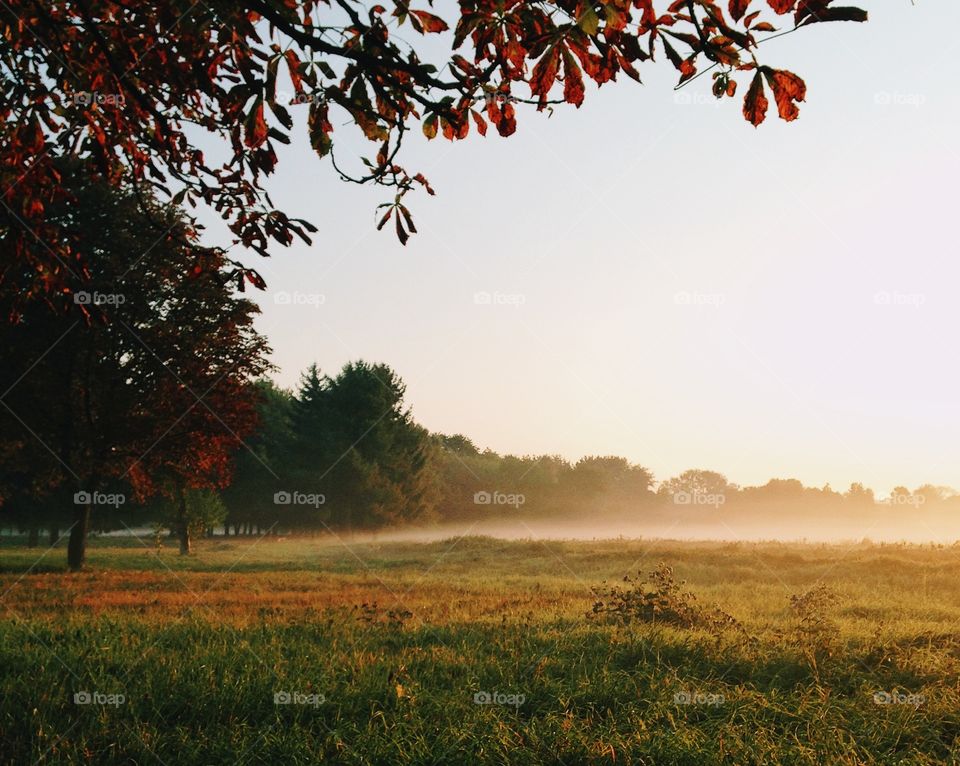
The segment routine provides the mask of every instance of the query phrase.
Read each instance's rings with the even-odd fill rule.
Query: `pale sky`
[[[590,92],[582,109],[562,108],[550,117],[525,108],[513,136],[411,142],[403,164],[426,174],[438,192],[408,197],[419,232],[403,249],[390,229],[375,232],[374,206],[390,193],[343,183],[310,151],[300,130],[269,185],[277,205],[320,226],[313,247],[275,248],[272,259],[247,258],[268,280],[259,327],[271,340],[280,383],[291,387],[314,360],[329,374],[353,358],[388,363],[404,378],[415,418],[430,430],[466,434],[482,447],[513,454],[620,454],[666,478],[690,467],[715,468],[742,485],[788,476],[841,489],[858,480],[884,493],[897,484],[960,484],[960,351],[954,337],[960,324],[960,269],[955,234],[960,94],[955,67],[960,4],[944,0],[860,2],[872,14],[869,24],[823,24],[763,46],[764,62],[800,73],[809,87],[798,121],[786,125],[772,113],[758,130],[741,119],[740,98],[717,105],[709,94],[709,74],[675,95],[675,71],[664,61],[642,67],[643,87],[627,79]],[[335,138],[346,160],[350,147],[374,154],[375,148],[335,122]],[[275,303],[277,292],[319,295],[320,305]],[[210,216],[211,244],[221,230]]]

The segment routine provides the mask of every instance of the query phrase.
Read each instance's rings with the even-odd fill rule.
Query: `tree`
[[[872,507],[875,503],[875,498],[873,490],[865,487],[862,483],[855,482],[850,485],[848,490],[844,495],[844,501],[849,504],[858,507]]]
[[[662,495],[675,498],[679,494],[694,496],[725,496],[736,491],[736,487],[730,484],[724,475],[713,471],[697,469],[690,469],[675,477],[661,483],[658,492]]]
[[[193,537],[200,536],[206,531],[223,522],[226,517],[226,508],[220,494],[210,489],[183,489],[175,498],[163,498],[162,510],[165,523],[178,536],[181,555],[189,555],[192,551],[191,541]]]
[[[0,11],[0,67],[3,71],[0,182],[4,191],[0,226],[13,234],[10,253],[25,265],[7,288],[26,299],[56,292],[72,263],[86,267],[87,253],[46,215],[47,208],[66,198],[57,159],[81,156],[85,169],[112,184],[131,184],[173,197],[174,203],[207,204],[222,214],[239,243],[265,255],[270,241],[287,245],[297,236],[307,240],[314,227],[275,208],[263,191],[263,179],[277,167],[276,142],[288,143],[298,110],[314,150],[345,180],[380,184],[393,190],[379,226],[391,219],[401,243],[416,229],[403,198],[415,186],[433,193],[422,174],[407,172],[397,161],[403,138],[416,121],[429,138],[465,139],[472,128],[485,136],[490,122],[503,137],[517,130],[517,105],[583,104],[586,78],[600,87],[622,73],[639,82],[638,66],[662,54],[678,71],[681,84],[712,70],[716,97],[735,96],[738,76],[750,79],[743,101],[744,117],[757,126],[770,107],[764,86],[770,86],[781,119],[794,120],[807,91],[802,78],[759,62],[756,53],[765,36],[778,31],[770,21],[790,21],[794,30],[820,22],[867,20],[862,9],[833,7],[833,0],[676,0],[658,11],[653,0],[509,0],[462,0],[452,31],[445,20],[404,0],[369,7],[356,0],[322,3],[311,0],[76,0],[9,0]],[[361,172],[346,168],[334,152],[333,131],[346,117],[375,147]],[[409,28],[416,35],[441,35],[450,53],[430,64],[430,45],[411,47],[404,33]],[[224,156],[222,165],[207,158],[210,138]],[[240,268],[236,278],[263,284],[256,271]],[[280,99],[277,90],[289,80],[292,97]],[[191,243],[192,256],[210,253]]]
[[[294,462],[296,453],[292,427],[293,395],[268,380],[261,380],[256,385],[259,398],[257,408],[258,428],[246,441],[247,448],[238,452],[234,480],[222,493],[228,512],[225,522],[238,530],[244,524],[269,529],[282,521],[281,511],[286,507],[268,501],[279,492],[284,491],[289,480],[289,466]],[[287,483],[282,477],[287,474]]]
[[[322,376],[314,365],[304,374],[293,410],[292,424],[298,460],[295,466],[296,485],[287,489],[309,495],[322,495],[332,522],[346,527],[375,525],[424,518],[432,513],[437,497],[436,475],[433,469],[433,443],[428,433],[413,421],[410,410],[404,406],[405,385],[396,373],[386,365],[359,361],[347,364],[335,377]]]
[[[438,434],[437,438],[440,447],[454,454],[461,456],[469,456],[474,457],[480,454],[478,449],[471,439],[461,434],[448,435]]]
[[[614,491],[642,496],[649,492],[654,482],[653,475],[648,469],[630,463],[625,458],[612,456],[589,456],[580,459],[573,468],[573,482],[586,492],[609,492]]]
[[[185,279],[182,273],[183,251],[180,242],[194,236],[179,210],[146,200],[152,220],[163,221],[171,233],[159,239],[142,214],[144,201],[129,192],[63,169],[73,203],[50,206],[46,215],[83,246],[89,268],[72,273],[55,313],[36,300],[24,304],[19,324],[0,324],[0,339],[6,362],[0,373],[3,395],[0,421],[0,487],[20,486],[22,495],[35,499],[54,491],[66,491],[75,507],[67,555],[71,569],[83,567],[87,534],[94,512],[114,515],[132,493],[141,499],[160,492],[172,497],[185,489],[222,486],[229,478],[231,456],[254,425],[255,399],[248,380],[266,371],[266,341],[253,330],[254,304],[236,297],[222,279],[227,268],[222,256],[210,262],[208,269]],[[17,298],[0,290],[0,307],[10,309]],[[102,303],[112,306],[109,322],[95,308]],[[9,231],[0,243],[8,246]]]
[[[914,490],[913,496],[918,498],[918,502],[928,507],[935,507],[958,493],[950,487],[944,486],[937,486],[929,484],[925,484]]]

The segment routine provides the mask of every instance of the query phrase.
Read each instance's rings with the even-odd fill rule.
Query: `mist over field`
[[[953,512],[916,512],[906,515],[899,511],[881,511],[852,518],[838,518],[826,511],[810,508],[806,517],[777,520],[777,511],[761,512],[752,517],[729,516],[719,512],[699,517],[684,517],[682,513],[656,520],[646,520],[605,516],[602,509],[591,508],[585,518],[562,520],[517,517],[479,518],[475,521],[391,528],[370,532],[338,531],[336,535],[347,541],[438,541],[464,536],[483,535],[505,540],[548,539],[562,540],[657,539],[699,541],[764,541],[830,543],[856,543],[863,542],[960,544],[960,518]]]

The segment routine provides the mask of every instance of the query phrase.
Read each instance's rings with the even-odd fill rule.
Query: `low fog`
[[[517,515],[485,516],[440,524],[404,527],[368,532],[337,531],[336,535],[344,540],[361,542],[418,541],[428,542],[465,536],[487,536],[503,539],[562,539],[591,540],[625,538],[653,538],[696,541],[770,541],[826,543],[896,542],[952,544],[960,541],[960,515],[955,510],[895,509],[879,506],[875,509],[842,515],[822,509],[809,509],[806,514],[786,516],[773,509],[766,513],[726,513],[722,509],[711,513],[677,513],[670,517],[663,513],[654,518],[611,516],[595,510],[586,511],[581,518],[555,519]]]

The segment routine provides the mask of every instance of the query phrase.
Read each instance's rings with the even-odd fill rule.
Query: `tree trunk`
[[[58,541],[60,536],[59,529],[58,525],[52,524],[49,529],[49,545],[54,546]]]
[[[68,546],[68,565],[71,571],[81,571],[85,563],[87,538],[91,514],[91,505],[88,503],[76,506],[74,523],[71,528]]]
[[[186,497],[185,493],[182,489],[180,492],[177,523],[178,523],[178,532],[180,543],[180,555],[190,555],[191,551],[191,541],[186,506]]]
[[[30,528],[28,534],[28,548],[36,548],[39,544],[39,528],[34,526]]]

